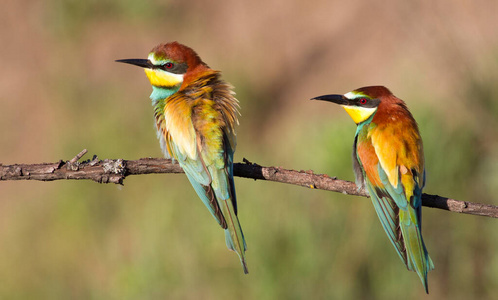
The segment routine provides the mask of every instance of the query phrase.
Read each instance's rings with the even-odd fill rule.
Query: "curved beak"
[[[349,103],[348,98],[347,98],[343,95],[332,94],[330,95],[324,95],[313,98],[310,100],[319,100],[331,102],[341,105],[348,105]]]
[[[147,59],[121,59],[115,61],[118,62],[130,64],[145,68],[151,69],[154,65]]]

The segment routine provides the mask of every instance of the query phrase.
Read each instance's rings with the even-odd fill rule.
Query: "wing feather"
[[[420,179],[420,171],[423,171],[423,155],[420,137],[417,130],[405,130],[410,127],[402,123],[396,123],[389,126],[381,126],[377,125],[371,126],[366,139],[362,139],[358,146],[359,157],[364,156],[359,160],[366,164],[364,168],[367,179],[367,186],[379,218],[388,236],[399,255],[409,270],[416,271],[427,288],[427,272],[433,268],[433,264],[426,250],[421,233],[421,188],[419,181],[423,184],[424,178]],[[372,160],[372,156],[378,158]]]

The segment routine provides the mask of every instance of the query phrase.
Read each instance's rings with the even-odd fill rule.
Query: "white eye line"
[[[361,93],[347,92],[349,93],[344,94],[344,95],[347,99],[351,100],[359,98],[368,98],[368,97]]]
[[[353,99],[358,95],[352,92],[347,92],[349,93],[344,94],[345,97],[351,100],[352,99]]]
[[[162,65],[170,61],[156,60],[154,54],[155,53],[150,53],[148,57],[148,60],[154,65]]]
[[[148,56],[148,60],[153,64],[155,65],[157,62],[155,59],[154,54],[155,53],[150,53]]]
[[[184,75],[185,74],[178,74],[170,72],[166,70],[159,69],[159,72],[164,72],[180,81],[183,81]],[[151,53],[148,55],[148,59],[152,64],[157,65],[158,61],[155,59],[154,54],[155,53]],[[156,72],[157,72],[158,69],[153,70]]]

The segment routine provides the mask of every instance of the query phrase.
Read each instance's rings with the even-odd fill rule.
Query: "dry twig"
[[[33,180],[48,181],[70,179],[89,179],[99,183],[108,183],[123,184],[123,180],[130,175],[136,175],[158,173],[184,173],[178,164],[172,163],[170,159],[150,158],[144,158],[136,160],[111,159],[98,160],[96,156],[90,161],[78,162],[86,152],[86,148],[68,162],[61,161],[54,163],[0,165],[0,180]],[[244,163],[234,163],[234,176],[260,180],[265,180],[302,186],[314,189],[328,190],[345,194],[369,197],[365,190],[358,190],[354,183],[321,174],[315,174],[311,171],[298,171],[285,169],[277,167],[265,167],[250,162],[244,159]],[[498,218],[498,206],[461,201],[436,195],[423,194],[423,206],[447,210],[453,212],[463,213]]]

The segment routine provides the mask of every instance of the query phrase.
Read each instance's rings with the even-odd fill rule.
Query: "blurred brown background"
[[[132,159],[161,156],[153,125],[149,83],[141,70],[113,62],[119,58],[145,58],[151,48],[161,42],[176,40],[194,48],[212,68],[222,70],[224,78],[234,85],[242,107],[235,160],[246,158],[259,164],[306,169],[353,181],[350,156],[355,127],[345,112],[332,104],[308,101],[312,97],[328,93],[344,93],[362,86],[384,84],[407,103],[419,123],[426,150],[427,183],[425,192],[476,202],[498,205],[498,1],[266,1],[222,1],[4,0],[0,14],[0,162],[4,164],[67,161],[84,148],[100,157]],[[385,235],[369,199],[273,183],[236,178],[240,218],[248,244],[249,275],[243,275],[237,256],[226,249],[223,233],[206,210],[183,175],[144,175],[127,178],[123,187],[81,181],[35,182],[0,182],[0,298],[5,299],[385,299],[493,299],[498,293],[498,220],[424,208],[424,238],[437,269],[429,273],[430,296],[426,296],[416,273],[406,271]]]

